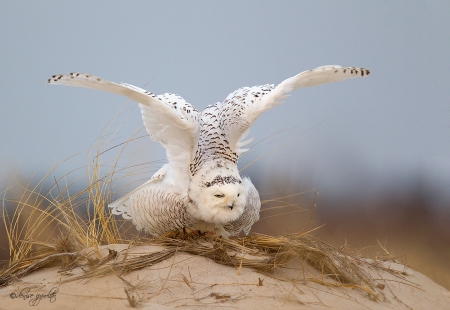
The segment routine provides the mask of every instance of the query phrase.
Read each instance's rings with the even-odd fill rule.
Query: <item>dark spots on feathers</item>
[[[226,176],[224,177],[220,175],[217,175],[213,180],[204,183],[204,186],[209,187],[213,186],[214,185],[237,184],[235,183],[242,184],[242,181],[239,179],[233,176]]]

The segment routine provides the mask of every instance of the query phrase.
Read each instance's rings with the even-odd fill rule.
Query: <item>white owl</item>
[[[72,73],[65,75],[53,75],[47,83],[90,88],[123,95],[139,103],[144,124],[149,135],[166,149],[168,161],[149,181],[109,205],[113,214],[121,215],[126,219],[131,219],[137,228],[153,235],[159,235],[169,231],[188,228],[204,232],[211,231],[225,237],[237,235],[242,231],[248,234],[253,224],[259,219],[260,203],[259,194],[249,178],[240,176],[237,166],[238,157],[249,149],[242,148],[253,139],[244,140],[253,122],[264,112],[282,103],[289,92],[297,88],[314,86],[369,75],[369,69],[331,65],[305,71],[276,85],[266,85],[241,88],[232,93],[221,103],[210,105],[202,112],[197,111],[194,107],[178,95],[170,94],[157,95],[132,85],[113,83],[93,75],[82,73]]]

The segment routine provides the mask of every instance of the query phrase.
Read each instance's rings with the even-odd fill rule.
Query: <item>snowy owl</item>
[[[96,89],[125,96],[139,103],[145,128],[153,140],[159,142],[166,150],[168,162],[154,174],[149,181],[109,205],[112,213],[131,220],[136,227],[152,235],[159,235],[170,231],[188,228],[205,232],[213,232],[225,237],[238,235],[242,230],[247,235],[253,224],[259,219],[260,203],[259,194],[249,178],[240,176],[237,164],[239,156],[249,150],[243,147],[250,143],[253,139],[244,140],[248,134],[250,127],[261,114],[278,105],[282,104],[288,93],[294,89],[341,81],[350,78],[369,76],[370,71],[362,68],[331,65],[305,71],[282,82],[276,86],[268,85],[241,88],[232,93],[222,102],[207,106],[204,111],[200,112],[178,95],[167,93],[159,95],[129,84],[117,84],[90,74],[80,73],[72,73],[65,75],[53,75],[47,83]]]

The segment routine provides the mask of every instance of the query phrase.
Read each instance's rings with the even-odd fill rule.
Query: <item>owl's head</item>
[[[214,170],[200,178],[194,178],[191,182],[189,196],[192,201],[192,205],[189,210],[195,218],[200,219],[206,222],[220,224],[225,224],[235,220],[243,214],[246,201],[246,191],[241,177],[237,173],[230,174],[230,171],[223,171],[219,170]]]

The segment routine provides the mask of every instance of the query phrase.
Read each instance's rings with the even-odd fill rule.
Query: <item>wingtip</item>
[[[346,68],[342,68],[343,73],[345,74],[346,73],[354,76],[358,76],[362,77],[370,75],[370,70],[360,67],[344,67]],[[337,72],[336,70],[335,72]]]
[[[47,79],[47,83],[51,84],[56,83],[65,75],[61,74],[58,74],[60,75],[52,75],[51,78]]]
[[[370,73],[370,70],[363,68],[361,68],[361,77],[367,76],[370,75],[371,71]]]

